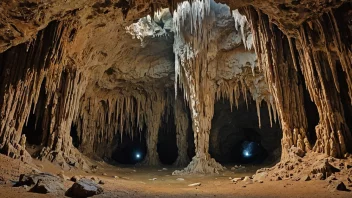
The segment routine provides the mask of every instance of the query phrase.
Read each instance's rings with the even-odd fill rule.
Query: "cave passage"
[[[166,121],[164,119],[159,130],[158,136],[157,153],[158,151],[160,161],[162,164],[169,165],[173,164],[176,160],[178,156],[178,150],[176,142],[176,128],[174,120],[174,115],[175,114],[171,113]]]
[[[238,110],[235,106],[231,112],[229,100],[220,100],[215,105],[215,113],[212,122],[212,127],[210,135],[210,153],[216,160],[224,165],[229,164],[270,164],[279,161],[281,153],[281,144],[282,132],[278,123],[273,122],[271,127],[267,104],[264,102],[261,103],[260,111],[261,117],[261,127],[259,129],[256,105],[254,101],[249,101],[248,108],[244,100],[240,99]]]
[[[43,140],[44,135],[43,124],[43,118],[45,110],[45,106],[44,102],[46,97],[45,90],[46,79],[44,79],[41,86],[39,96],[38,102],[34,110],[34,106],[32,105],[30,113],[27,121],[24,125],[22,131],[22,135],[23,133],[26,137],[27,141],[28,144],[35,145],[41,145]],[[47,107],[51,107],[50,105]]]
[[[118,142],[112,154],[111,158],[120,164],[133,165],[142,162],[146,155],[147,149],[146,143],[146,139],[142,131],[141,133],[133,137],[133,138],[125,133],[122,136],[122,143],[121,141],[121,137],[117,138],[116,138]]]
[[[25,134],[27,139],[27,143],[33,145],[40,145],[42,142],[43,130],[41,126],[41,120],[43,119],[39,118],[37,121],[35,114],[30,114],[27,124],[24,125],[22,132],[22,134]]]

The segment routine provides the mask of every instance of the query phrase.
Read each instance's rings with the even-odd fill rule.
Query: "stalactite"
[[[331,10],[317,19],[303,24],[299,30],[299,36],[295,41],[295,46],[298,51],[301,69],[304,76],[309,93],[312,100],[316,105],[319,113],[320,120],[318,126],[316,126],[316,132],[318,138],[313,150],[319,152],[323,152],[328,155],[335,157],[344,157],[347,151],[352,152],[352,146],[344,142],[351,142],[352,138],[350,130],[346,123],[344,112],[340,96],[340,87],[337,75],[336,62],[339,61],[345,73],[350,97],[351,99],[352,77],[351,69],[352,59],[352,53],[351,46],[346,46],[352,41],[342,40],[349,37],[342,37],[342,32],[338,29],[334,11]]]
[[[347,152],[351,152],[351,146],[345,142],[352,142],[350,130],[347,126],[339,92],[341,91],[336,71],[337,60],[340,63],[346,75],[350,98],[351,96],[351,68],[352,56],[349,37],[345,35],[348,31],[340,31],[336,18],[338,11],[332,10],[313,20],[303,23],[297,31],[299,33],[297,38],[289,38],[274,25],[270,22],[268,17],[259,10],[255,10],[253,7],[248,7],[243,10],[246,14],[250,21],[254,37],[254,45],[260,64],[275,100],[284,134],[282,142],[285,151],[292,146],[296,146],[305,151],[309,151],[311,147],[306,137],[307,122],[305,118],[304,107],[302,92],[302,87],[297,78],[297,70],[302,71],[306,87],[312,100],[318,109],[320,121],[316,128],[317,140],[313,150],[319,152],[335,157],[344,157]],[[345,20],[341,16],[338,20]],[[345,24],[345,22],[341,21],[340,24]],[[282,156],[285,157],[284,151]]]
[[[98,156],[111,156],[111,151],[107,151],[106,145],[115,145],[120,143],[118,142],[113,142],[115,135],[121,135],[121,141],[123,141],[122,136],[125,133],[132,138],[146,127],[146,134],[138,134],[141,135],[145,135],[147,142],[147,154],[144,161],[140,164],[151,166],[160,165],[159,159],[157,151],[158,134],[161,122],[163,118],[167,120],[170,113],[169,111],[164,111],[171,105],[171,101],[169,99],[171,94],[162,90],[155,90],[155,92],[138,93],[132,92],[110,96],[106,98],[96,99],[100,97],[92,98],[83,98],[80,109],[80,114],[76,124],[80,133],[79,137],[81,141],[80,150],[85,154],[95,154]]]
[[[210,0],[195,0],[191,3],[187,2],[180,3],[177,9],[174,13],[175,41],[174,48],[176,62],[175,69],[176,75],[175,86],[176,91],[178,84],[178,78],[184,89],[185,98],[189,103],[192,119],[192,125],[194,133],[196,155],[188,166],[182,171],[176,171],[172,174],[207,173],[218,173],[218,171],[223,169],[221,165],[211,158],[208,152],[209,146],[209,136],[211,125],[211,121],[214,111],[215,92],[214,85],[207,74],[208,68],[207,51],[209,39],[209,28],[212,24],[214,19],[210,17]],[[190,25],[190,31],[187,35],[184,31],[187,24]],[[186,42],[186,47],[177,46],[184,44],[181,42]],[[186,52],[180,51],[182,47]]]
[[[174,45],[175,59],[175,91],[180,85],[184,90],[184,98],[188,103],[191,111],[192,125],[195,138],[196,154],[189,166],[182,171],[175,171],[174,174],[207,173],[216,173],[224,168],[211,158],[208,152],[209,144],[209,136],[214,109],[214,103],[221,98],[226,98],[230,100],[231,109],[234,104],[238,105],[238,100],[242,95],[248,103],[248,91],[259,106],[263,99],[269,103],[272,110],[276,110],[269,93],[262,94],[257,91],[257,87],[263,88],[262,92],[264,93],[267,88],[265,86],[260,87],[261,76],[255,66],[255,60],[250,60],[251,72],[247,73],[247,64],[244,62],[240,69],[241,73],[236,73],[228,79],[215,79],[216,72],[222,70],[224,65],[211,64],[213,51],[207,51],[211,48],[210,43],[215,42],[212,33],[217,27],[215,22],[218,17],[232,17],[229,8],[209,0],[197,0],[190,2],[184,2],[179,4],[177,9],[174,13],[174,17],[175,41]],[[248,26],[245,22],[247,18],[242,16],[235,16],[235,27],[242,30],[242,34],[243,44],[249,49],[252,44],[251,35],[246,32]],[[258,107],[258,116],[260,121],[260,113]],[[227,13],[222,12],[227,9]],[[220,9],[222,13],[217,13]]]
[[[292,56],[288,38],[280,32],[278,28],[273,25],[269,22],[269,18],[260,11],[250,7],[246,7],[243,11],[249,19],[249,23],[252,28],[254,48],[258,57],[259,65],[260,69],[264,72],[264,76],[269,86],[270,91],[274,99],[275,109],[277,110],[283,132],[282,147],[282,160],[288,157],[288,150],[293,146],[299,146],[303,151],[307,151],[310,145],[305,146],[296,142],[291,140],[300,138],[299,142],[308,142],[306,134],[307,126],[306,113],[305,115],[304,106],[303,91],[302,84],[299,83],[298,76],[294,65],[295,61],[294,56]]]
[[[86,79],[81,72],[73,68],[65,69],[66,63],[63,57],[68,43],[69,33],[74,26],[72,22],[62,22],[56,21],[51,23],[48,27],[38,33],[37,38],[28,44],[23,44],[12,48],[0,55],[1,80],[0,85],[1,122],[0,127],[0,146],[7,154],[16,155],[16,150],[24,150],[23,145],[25,138],[22,134],[22,129],[28,118],[31,113],[35,114],[36,119],[42,119],[42,126],[35,126],[43,129],[41,145],[44,147],[39,157],[41,158],[45,157],[63,165],[67,162],[75,163],[79,161],[80,157],[76,157],[77,154],[73,149],[70,131],[72,121],[77,116],[79,100],[85,89],[85,83]],[[42,87],[45,89],[45,95],[40,96],[40,91]],[[30,112],[32,108],[34,112]],[[21,141],[21,145],[17,144]]]

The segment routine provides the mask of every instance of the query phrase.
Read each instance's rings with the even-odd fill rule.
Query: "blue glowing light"
[[[242,156],[246,158],[250,158],[254,156],[252,155],[255,155],[255,150],[257,146],[257,143],[253,142],[246,141],[242,143]]]
[[[141,156],[138,152],[136,155],[137,160],[138,159],[142,158],[141,157]]]

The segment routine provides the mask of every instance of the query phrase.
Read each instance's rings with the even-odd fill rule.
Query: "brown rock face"
[[[196,154],[189,166],[174,174],[205,173],[218,173],[223,167],[209,155],[209,144],[212,130],[220,130],[212,125],[215,101],[227,98],[231,110],[243,98],[247,105],[253,100],[257,110],[259,129],[262,124],[260,109],[263,101],[267,104],[270,123],[278,120],[282,129],[282,165],[292,159],[291,152],[296,149],[301,157],[312,151],[340,158],[348,157],[352,150],[351,118],[352,114],[352,48],[351,3],[347,1],[302,1],[219,0],[229,6],[209,0],[180,1],[152,0],[50,1],[18,1],[6,0],[0,2],[0,151],[14,158],[30,159],[25,143],[38,145],[41,150],[35,157],[49,159],[63,167],[72,166],[85,166],[80,154],[102,157],[111,156],[112,148],[116,146],[115,137],[125,134],[134,137],[145,131],[147,151],[143,165],[160,165],[157,149],[159,128],[173,110],[179,156],[174,165],[184,166],[190,163],[187,154],[188,129],[192,127]],[[318,113],[318,123],[310,123],[307,99],[312,101]],[[73,127],[77,130],[71,135]]]

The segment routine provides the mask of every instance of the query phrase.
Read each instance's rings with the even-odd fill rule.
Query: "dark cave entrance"
[[[160,162],[163,164],[168,165],[172,165],[176,160],[178,156],[178,150],[176,140],[176,128],[174,120],[174,113],[170,113],[170,115],[164,117],[167,118],[163,120],[161,126],[159,130],[158,137],[157,150],[159,157]]]
[[[212,123],[212,127],[210,135],[210,146],[209,151],[212,157],[217,161],[224,165],[229,164],[271,164],[280,160],[281,152],[281,145],[282,131],[278,123],[273,122],[271,127],[267,103],[262,102],[260,110],[261,120],[261,128],[259,128],[256,105],[254,101],[249,101],[248,108],[244,100],[240,99],[238,109],[234,107],[231,113],[230,102],[227,100],[221,100],[215,103],[215,111]]]
[[[344,112],[344,116],[346,120],[346,123],[352,135],[352,109],[351,100],[349,96],[348,89],[348,84],[346,80],[347,77],[346,74],[343,70],[340,62],[339,62],[336,64],[337,68],[338,79],[340,88],[340,95],[341,101],[343,108]],[[348,149],[351,147],[347,147]]]
[[[23,133],[26,137],[27,143],[31,145],[36,145],[38,146],[42,144],[44,140],[43,139],[44,134],[43,125],[43,120],[42,116],[44,115],[45,109],[45,105],[46,93],[45,89],[46,79],[44,79],[41,85],[38,101],[34,110],[34,106],[32,105],[30,113],[27,121],[24,125],[22,131],[22,135]]]
[[[70,135],[72,138],[72,143],[74,147],[79,148],[80,144],[80,140],[78,135],[77,126],[73,123],[72,122],[71,127]]]
[[[117,133],[117,137],[113,140],[118,142],[113,150],[111,157],[113,160],[120,164],[130,165],[134,165],[143,161],[146,155],[147,151],[146,140],[145,135],[144,135],[146,131],[144,126],[144,130],[140,132],[135,133],[133,137],[127,133],[123,133],[122,137],[119,133]]]
[[[25,134],[26,136],[27,143],[33,145],[41,145],[42,141],[43,131],[42,126],[42,122],[40,118],[38,119],[37,119],[35,114],[30,114],[28,120],[27,124],[24,125],[22,132],[22,134]]]

